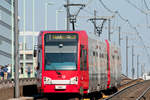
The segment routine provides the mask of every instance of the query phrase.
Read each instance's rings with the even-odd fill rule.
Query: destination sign
[[[45,41],[58,40],[76,40],[77,39],[77,35],[75,34],[66,34],[60,33],[62,34],[46,34],[45,39],[47,40]]]

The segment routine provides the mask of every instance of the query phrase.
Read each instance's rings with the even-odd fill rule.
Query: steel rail
[[[144,93],[140,95],[136,100],[139,100],[143,98],[146,93],[150,90],[150,87],[148,88],[143,92]]]
[[[118,95],[119,94],[121,94],[125,92],[125,90],[126,90],[135,86],[139,84],[142,84],[148,81],[150,81],[150,80],[145,80],[147,81],[139,82],[137,83],[127,87],[123,89],[122,89],[109,97],[103,100],[109,100]]]
[[[119,88],[126,85],[130,84],[137,81],[138,83],[138,80],[141,81],[138,79],[134,79],[136,80],[132,80],[121,85]]]

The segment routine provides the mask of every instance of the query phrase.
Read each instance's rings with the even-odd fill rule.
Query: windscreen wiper
[[[59,71],[55,70],[58,75],[62,75],[61,74]]]
[[[62,74],[58,71],[57,71],[55,66],[51,66],[53,67],[55,72],[59,75],[60,75]]]

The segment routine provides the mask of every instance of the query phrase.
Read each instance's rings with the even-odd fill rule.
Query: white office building
[[[37,38],[38,32],[34,32],[34,33],[30,31],[25,31],[27,32],[20,32],[19,39],[19,45],[20,61],[20,68],[23,67],[23,74],[19,77],[28,77],[27,72],[27,68],[30,67],[32,71],[31,76],[32,77],[36,76],[35,75],[35,71],[36,73],[35,69],[37,66],[37,58],[35,57],[33,57],[34,47],[37,43]]]

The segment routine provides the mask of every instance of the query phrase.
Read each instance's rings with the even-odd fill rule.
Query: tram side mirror
[[[36,70],[39,70],[39,66],[37,66]]]
[[[37,55],[37,49],[36,48],[38,47],[34,46],[34,49],[33,54],[35,58]]]
[[[38,56],[37,55],[37,50],[34,50],[34,57]]]

